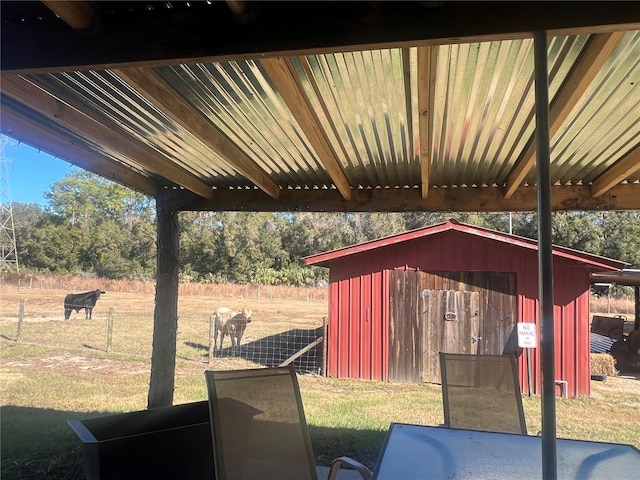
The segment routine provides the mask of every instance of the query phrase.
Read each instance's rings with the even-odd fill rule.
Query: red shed
[[[520,382],[523,392],[541,392],[537,241],[480,227],[449,221],[443,223],[307,257],[305,264],[330,267],[329,306],[329,330],[327,346],[327,374],[339,378],[357,378],[391,381],[440,383],[438,351],[485,354],[515,353],[518,358]],[[555,346],[555,361],[557,393],[572,397],[590,394],[589,273],[619,271],[626,263],[558,246],[553,246]],[[536,324],[538,348],[530,349],[532,379],[528,379],[527,357],[517,345],[517,322],[532,322]]]

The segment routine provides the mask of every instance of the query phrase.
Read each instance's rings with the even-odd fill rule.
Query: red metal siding
[[[388,380],[388,313],[386,277],[384,270],[362,273],[360,262],[353,265],[348,262],[338,262],[331,269],[329,295],[329,330],[327,368],[327,375],[342,378],[359,378],[375,380]]]
[[[330,273],[329,352],[327,363],[328,375],[337,377],[388,380],[389,325],[388,310],[389,288],[387,271],[394,269],[452,271],[481,271],[514,272],[517,276],[518,307],[519,321],[532,321],[538,323],[538,267],[536,250],[450,230],[431,236],[409,240],[342,258],[332,259]],[[570,397],[590,394],[589,340],[589,277],[587,267],[571,259],[554,257],[554,298],[556,379],[568,381]],[[539,349],[531,349],[533,393],[541,393]],[[526,357],[522,351],[518,363],[523,392],[527,390],[527,372]]]
[[[372,278],[371,274],[361,277],[360,296],[362,302],[361,309],[361,325],[362,325],[360,346],[361,350],[360,361],[360,378],[371,379],[372,360],[371,355],[372,343],[372,323],[371,318],[372,312],[371,284]]]
[[[381,309],[380,316],[382,324],[381,327],[381,335],[380,339],[381,345],[381,365],[382,369],[379,377],[381,380],[388,381],[389,363],[389,307],[388,302],[390,297],[389,292],[389,281],[388,270],[379,275],[380,276],[381,286],[380,307]]]

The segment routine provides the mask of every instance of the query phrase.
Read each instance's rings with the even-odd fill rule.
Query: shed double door
[[[440,383],[439,352],[475,354],[500,354],[515,353],[517,349],[516,323],[517,317],[516,274],[503,272],[432,272],[392,270],[389,275],[389,380],[401,382],[423,382]]]

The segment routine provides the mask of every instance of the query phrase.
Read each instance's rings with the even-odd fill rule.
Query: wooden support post
[[[209,329],[209,342],[208,361],[208,365],[212,365],[213,361],[214,347],[215,349],[214,337],[215,329],[214,316],[212,315],[210,316]]]
[[[327,366],[328,344],[328,325],[327,318],[325,315],[323,318],[323,337],[325,340],[323,344],[323,350],[322,348],[323,353],[322,364],[322,376],[327,377]]]
[[[171,406],[173,402],[175,379],[176,349],[178,291],[178,258],[179,252],[178,213],[173,200],[171,190],[159,192],[156,199],[157,219],[157,268],[153,340],[150,382],[148,398],[148,408]]]
[[[16,342],[20,342],[21,340],[23,328],[24,314],[24,308],[25,300],[21,299],[19,303],[18,325],[17,329]]]
[[[635,285],[634,289],[635,297],[634,305],[635,303],[635,316],[634,329],[636,330],[640,330],[640,286]]]
[[[107,326],[107,345],[106,350],[109,354],[112,350],[113,327],[114,309],[114,307],[109,307],[108,319]]]

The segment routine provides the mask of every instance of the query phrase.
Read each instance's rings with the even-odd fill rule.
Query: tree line
[[[535,239],[537,235],[537,220],[535,212],[525,213],[313,213],[181,212],[179,216],[181,281],[277,284],[299,286],[321,285],[328,280],[328,269],[303,266],[302,257],[430,225],[451,219]],[[46,205],[13,203],[14,226],[20,267],[36,273],[87,274],[116,279],[154,279],[156,266],[156,225],[154,200],[88,172],[76,170],[57,182],[45,193]],[[640,212],[555,212],[552,225],[553,243],[559,245],[628,262],[634,267],[640,267]]]

